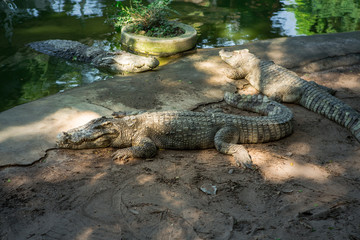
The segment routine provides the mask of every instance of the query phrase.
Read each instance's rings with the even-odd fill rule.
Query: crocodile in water
[[[247,49],[229,52],[222,50],[219,53],[222,59],[233,68],[224,73],[232,79],[238,79],[245,78],[256,89],[263,94],[275,100],[290,103],[296,103],[301,105],[310,110],[320,114],[334,121],[350,130],[359,143],[360,141],[360,113],[355,110],[337,98],[331,95],[332,91],[327,87],[319,85],[314,82],[309,82],[301,78],[291,71],[278,65],[271,61],[267,61],[261,60],[251,53]]]
[[[159,65],[159,61],[154,57],[148,57],[135,55],[124,51],[109,52],[97,47],[91,47],[76,41],[54,39],[56,40],[49,40],[32,42],[27,45],[35,50],[48,55],[71,60],[89,63],[99,68],[105,69],[111,72],[117,73],[128,72],[141,72],[151,70]]]
[[[255,96],[226,93],[224,99],[230,105],[239,108],[256,112],[267,116],[242,116],[220,113],[180,111],[153,112],[120,116],[113,118],[102,117],[91,121],[85,125],[59,134],[57,144],[58,148],[82,149],[89,148],[112,147],[121,148],[114,153],[114,158],[125,162],[129,158],[149,158],[155,156],[158,149],[203,149],[215,147],[221,153],[233,155],[236,164],[251,168],[252,164],[251,158],[245,148],[237,143],[259,143],[278,140],[292,133],[292,112],[282,104],[269,100],[266,96],[256,95]]]

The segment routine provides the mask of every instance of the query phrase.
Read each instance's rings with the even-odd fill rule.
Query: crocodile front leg
[[[235,80],[245,79],[244,78],[246,77],[247,73],[241,67],[237,68],[233,68],[227,67],[222,69],[222,73],[228,78]]]
[[[243,166],[244,168],[248,168],[253,169],[253,165],[252,162],[251,157],[246,149],[241,145],[237,144],[240,136],[239,130],[236,127],[228,126],[220,129],[216,134],[214,140],[214,144],[216,149],[220,152],[224,154],[228,154],[233,156],[236,164],[238,166]]]
[[[150,158],[156,155],[157,151],[157,148],[155,144],[150,138],[146,137],[140,137],[142,138],[138,138],[132,143],[132,147],[125,148],[117,150],[112,156],[114,161],[115,160],[120,160],[121,163],[125,163],[129,161],[130,159],[135,158]]]

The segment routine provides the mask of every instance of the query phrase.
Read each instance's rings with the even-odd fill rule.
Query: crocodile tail
[[[261,95],[242,95],[229,93],[225,93],[224,98],[225,102],[231,106],[241,109],[259,113],[266,116],[253,117],[249,120],[249,124],[242,125],[243,131],[248,134],[240,134],[240,143],[258,143],[278,140],[287,136],[293,132],[293,126],[292,121],[293,115],[291,110],[284,105],[269,99],[268,97]]]
[[[262,95],[250,95],[242,94],[242,95],[226,92],[224,96],[224,100],[228,105],[236,107],[240,109],[246,110],[254,112],[271,117],[282,119],[285,122],[292,120],[293,116],[292,111],[284,105],[270,99],[266,96]]]
[[[333,96],[327,92],[310,84],[305,84],[304,92],[301,98],[299,103],[306,108],[317,113],[321,114],[329,119],[334,121],[350,130],[359,143],[360,141],[360,113],[355,110],[337,98]]]

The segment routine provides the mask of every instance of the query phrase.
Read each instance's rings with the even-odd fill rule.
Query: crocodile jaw
[[[114,134],[112,138],[110,135],[103,135],[96,138],[87,138],[84,136],[79,136],[80,134],[79,133],[75,134],[72,134],[67,132],[63,132],[57,135],[57,148],[78,149],[97,148],[108,147],[112,144],[112,139],[116,137]]]
[[[95,148],[109,147],[118,136],[119,132],[114,128],[109,127],[109,122],[104,118],[100,118],[91,121],[87,124],[83,126],[69,130],[69,131],[58,134],[57,139],[57,147],[60,148],[76,149]]]
[[[224,61],[232,67],[235,68],[241,67],[249,58],[248,54],[249,55],[253,55],[248,51],[250,50],[246,49],[234,51],[228,52],[230,51],[224,51],[223,49],[221,50],[220,50],[219,54],[222,60]]]
[[[154,57],[148,57],[131,54],[124,52],[113,57],[113,62],[110,67],[113,72],[141,72],[151,70],[155,68],[159,65],[159,61]]]

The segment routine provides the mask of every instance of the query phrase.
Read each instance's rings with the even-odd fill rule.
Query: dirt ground
[[[235,166],[232,157],[220,154],[214,149],[191,151],[160,150],[155,159],[135,160],[125,165],[120,165],[110,159],[114,149],[66,150],[53,149],[47,151],[47,156],[29,167],[8,167],[0,169],[0,239],[282,239],[360,239],[360,145],[346,129],[317,114],[296,105],[288,104],[294,113],[294,132],[291,136],[279,141],[263,144],[245,145],[256,164],[257,170],[242,169]],[[303,75],[304,79],[312,80],[337,90],[336,96],[360,112],[360,65]],[[240,81],[237,85],[244,88],[239,91],[254,92]],[[221,103],[216,103],[227,111],[233,110]],[[215,107],[208,104],[198,110]]]

